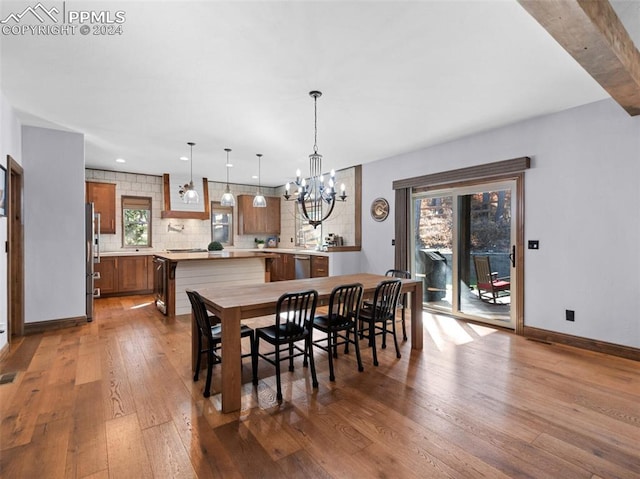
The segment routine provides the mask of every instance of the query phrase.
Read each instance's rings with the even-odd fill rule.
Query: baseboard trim
[[[555,343],[567,345],[620,357],[637,361],[640,361],[640,349],[576,336],[525,326],[523,336],[529,339],[551,343]]]
[[[87,321],[86,316],[79,316],[81,317],[65,318],[55,320],[25,323],[24,326],[24,334],[27,335],[35,334],[53,330],[74,327]]]

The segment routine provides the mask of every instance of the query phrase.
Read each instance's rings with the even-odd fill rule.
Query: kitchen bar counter
[[[270,259],[278,256],[273,253],[242,250],[230,251],[224,250],[217,252],[185,252],[175,253],[159,252],[154,255],[154,291],[156,307],[165,314],[171,316],[191,313],[191,308],[185,289],[194,289],[202,287],[209,287],[214,288],[223,284],[233,286],[269,282]]]
[[[170,261],[178,262],[182,261],[223,260],[249,258],[272,258],[276,256],[275,252],[270,252],[258,250],[222,250],[224,251],[201,252],[164,252],[154,253],[155,256],[166,259]]]

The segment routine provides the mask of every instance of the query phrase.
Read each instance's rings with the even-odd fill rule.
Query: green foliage
[[[470,245],[473,251],[493,251],[497,252],[508,251],[510,246],[510,238],[509,233],[511,225],[510,211],[511,199],[510,191],[496,191],[473,194],[463,198],[468,201],[467,205],[469,218],[468,228]],[[417,232],[416,243],[419,248],[429,248],[443,250],[452,250],[453,228],[453,196],[419,199],[416,215]]]
[[[149,246],[149,217],[150,211],[145,209],[123,209],[124,219],[124,246]]]
[[[223,250],[223,245],[218,241],[213,241],[209,243],[207,249],[210,251],[219,251]]]

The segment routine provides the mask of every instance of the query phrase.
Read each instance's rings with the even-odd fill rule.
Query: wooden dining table
[[[240,410],[241,406],[241,341],[240,332],[241,320],[268,315],[275,313],[278,298],[285,293],[313,289],[318,292],[319,305],[327,304],[332,290],[337,286],[353,283],[362,283],[365,297],[371,297],[380,282],[389,278],[382,275],[363,273],[354,274],[244,285],[222,286],[211,288],[196,289],[203,299],[208,310],[220,318],[222,327],[222,370],[221,387],[222,413],[228,413]],[[402,279],[402,293],[410,293],[411,325],[411,349],[422,349],[423,343],[422,308],[423,292],[422,280]],[[197,340],[198,330],[192,317],[192,368],[194,372],[198,351]]]

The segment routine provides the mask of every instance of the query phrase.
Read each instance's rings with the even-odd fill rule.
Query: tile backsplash
[[[85,181],[105,182],[116,184],[116,234],[101,234],[101,245],[102,251],[108,251],[131,250],[131,248],[122,248],[122,225],[121,196],[143,196],[152,198],[152,250],[160,250],[180,248],[206,248],[211,239],[211,225],[209,220],[160,218],[163,207],[163,180],[161,176],[148,175],[89,169],[85,169]],[[255,235],[240,235],[234,234],[234,248],[253,248]],[[219,198],[224,191],[225,183],[208,182],[210,198]],[[233,195],[255,193],[255,185],[231,185]],[[263,188],[264,194],[277,196],[274,188]],[[234,222],[238,219],[234,216]]]
[[[152,244],[151,249],[160,251],[168,249],[189,248],[206,248],[211,240],[211,225],[209,220],[161,218],[161,212],[163,208],[163,180],[162,176],[118,172],[105,170],[85,169],[85,181],[103,182],[116,184],[116,234],[101,234],[101,251],[131,251],[131,247],[122,248],[122,223],[121,196],[137,196],[150,197],[152,201]],[[345,245],[355,245],[355,202],[348,199],[345,203],[338,202],[330,219],[323,223],[321,236],[326,237],[330,232],[344,237]],[[289,248],[295,247],[296,229],[296,205],[294,201],[288,202],[281,199],[281,224],[280,247]],[[233,248],[255,248],[254,235],[237,235],[237,214],[234,209],[234,241]],[[339,183],[345,182],[348,194],[353,194],[355,186],[354,169],[340,170]],[[225,183],[208,181],[209,199],[219,199],[224,192]],[[255,185],[230,184],[231,191],[236,197],[240,194],[255,195]],[[285,186],[277,188],[262,188],[264,195],[282,198]]]

